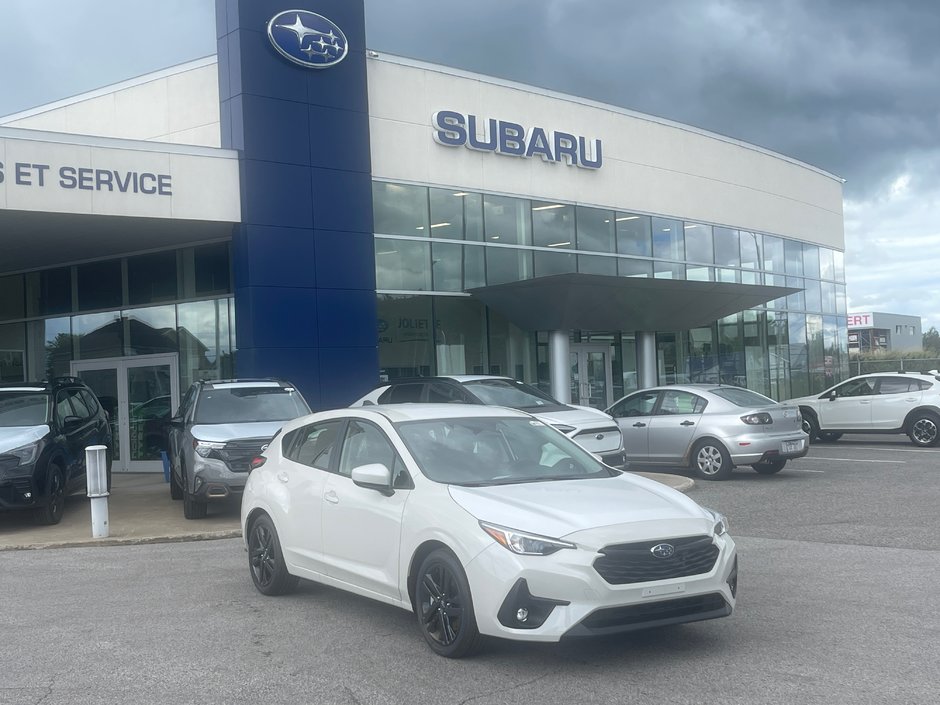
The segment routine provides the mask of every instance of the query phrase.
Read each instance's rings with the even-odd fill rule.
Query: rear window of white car
[[[708,390],[713,394],[741,407],[750,407],[771,405],[777,403],[772,399],[748,389],[735,387],[719,387]]]

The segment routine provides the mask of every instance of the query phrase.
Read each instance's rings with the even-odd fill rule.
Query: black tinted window
[[[49,394],[25,391],[1,391],[0,396],[0,427],[34,426],[48,423],[48,413],[50,398]]]
[[[911,392],[920,391],[919,380],[911,379],[884,377],[879,380],[878,392],[880,395],[901,394]]]
[[[328,470],[335,446],[341,422],[335,421],[305,426],[296,430],[285,436],[284,445],[284,455],[294,461],[317,469]]]
[[[467,393],[462,389],[455,385],[442,382],[434,382],[429,385],[428,390],[428,402],[437,403],[472,403],[472,401]]]
[[[416,403],[421,401],[422,392],[424,385],[421,383],[406,383],[404,384],[397,384],[392,386],[380,396],[379,403]]]
[[[658,392],[641,392],[623,399],[612,407],[609,412],[613,417],[617,418],[643,416],[650,416],[654,407],[659,395]]]

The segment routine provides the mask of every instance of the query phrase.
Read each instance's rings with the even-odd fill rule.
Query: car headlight
[[[194,439],[193,444],[194,451],[203,458],[209,457],[212,451],[224,449],[226,443],[220,442],[211,442]]]
[[[711,516],[715,523],[714,522],[713,530],[716,536],[724,535],[728,532],[729,524],[727,517],[720,513],[704,507],[702,508]]]
[[[35,461],[38,454],[39,447],[39,443],[33,443],[22,446],[7,451],[3,451],[0,455],[13,456],[19,458],[19,465],[27,465],[31,464]]]
[[[543,536],[523,532],[487,523],[480,521],[480,525],[482,529],[501,545],[514,553],[522,555],[549,555],[563,549],[576,548],[575,544]]]

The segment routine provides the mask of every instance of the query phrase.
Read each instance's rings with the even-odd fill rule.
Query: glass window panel
[[[534,332],[524,331],[493,310],[488,308],[489,350],[488,348],[489,374],[507,375],[521,381],[531,383],[537,381],[536,349],[536,336]]]
[[[82,360],[88,359],[111,357],[119,357],[124,355],[124,326],[119,312],[107,312],[72,317],[72,328],[74,336],[74,358]]]
[[[798,242],[787,240],[784,243],[785,267],[786,273],[790,275],[803,275],[803,267],[802,244]]]
[[[763,281],[763,276],[760,272],[747,270],[744,270],[739,273],[741,277],[741,283],[748,284],[755,284],[760,285]]]
[[[617,248],[618,253],[623,254],[647,257],[652,256],[651,226],[650,217],[626,213],[617,213],[615,219],[616,228]]]
[[[485,254],[486,248],[477,246],[463,247],[464,285],[464,289],[467,290],[484,286],[486,283]]]
[[[744,238],[751,239],[745,235],[739,236],[738,231],[727,228],[718,227],[714,229],[715,264],[727,267],[737,267],[741,266],[740,252],[740,240]]]
[[[186,389],[195,381],[201,379],[216,379],[232,377],[230,315],[230,299],[213,300],[180,304],[176,307],[180,374],[182,388]]]
[[[72,312],[72,297],[71,268],[65,267],[35,272],[25,275],[27,316],[52,315]]]
[[[422,291],[431,289],[430,243],[415,241],[375,238],[376,266],[376,288],[382,289]]]
[[[769,360],[768,374],[770,385],[770,396],[774,399],[779,401],[791,398],[790,389],[789,354],[789,346],[787,314],[782,312],[766,311],[766,329]]]
[[[532,240],[530,202],[526,199],[521,199],[498,196],[485,195],[484,200],[484,215],[485,241],[489,243],[525,245],[532,245]]]
[[[80,265],[76,267],[77,276],[78,310],[88,310],[121,307],[123,299],[121,260],[116,260]]]
[[[223,242],[193,247],[194,290],[195,295],[209,295],[231,293],[231,285],[230,246],[228,242]]]
[[[826,359],[824,339],[823,319],[821,315],[806,315],[806,325],[808,348],[808,361],[810,377],[810,393],[820,392],[827,388],[826,380],[831,378],[831,371],[827,378],[826,371]],[[832,361],[830,356],[829,366],[831,369]]]
[[[810,312],[819,312],[823,311],[820,282],[814,280],[806,279],[804,282],[804,297],[805,309]]]
[[[791,397],[805,396],[809,394],[809,383],[808,350],[806,334],[806,315],[790,312],[787,316],[788,334],[789,343],[788,348],[790,368]]]
[[[648,260],[644,260],[628,258],[619,258],[617,267],[619,276],[638,277],[652,277],[652,262]]]
[[[611,253],[616,252],[615,220],[613,211],[579,206],[576,211],[577,221],[577,248],[581,250]]]
[[[178,348],[176,324],[176,306],[171,305],[136,309],[122,312],[126,322],[127,344],[127,354],[134,355],[139,355],[176,352]]]
[[[528,279],[532,277],[532,252],[528,250],[522,250],[510,248],[486,247],[486,277],[488,285],[499,284]]]
[[[763,269],[770,272],[781,273],[785,273],[784,248],[783,241],[779,238],[767,235],[763,235]]]
[[[376,233],[402,235],[429,235],[428,191],[427,187],[379,182],[373,182],[374,229]]]
[[[463,269],[463,246],[454,244],[434,243],[431,250],[432,254],[431,264],[433,289],[437,291],[463,291],[462,273]]]
[[[746,386],[746,371],[744,355],[744,344],[742,320],[742,314],[737,314],[718,320],[718,337],[719,355],[718,359],[719,375],[719,380],[723,383],[735,384],[739,386]]]
[[[26,314],[24,279],[24,275],[15,275],[11,276],[0,277],[0,320],[9,320],[25,318]]]
[[[454,196],[456,192],[452,189],[442,189],[430,188],[429,192],[430,210],[430,236],[437,238],[464,239],[464,212],[465,200],[463,196]]]
[[[133,305],[170,301],[178,299],[177,258],[177,252],[162,252],[131,257],[127,258],[128,282],[128,304]]]
[[[440,296],[433,299],[435,322],[435,346],[437,369],[436,374],[483,374],[487,368],[486,361],[486,334],[485,309],[481,302],[468,297],[448,297]]]
[[[683,260],[685,252],[684,243],[684,229],[681,221],[656,217],[652,217],[651,221],[653,245],[653,256],[658,258],[678,260]]]
[[[72,351],[71,318],[63,317],[28,322],[27,327],[28,342],[27,351],[29,356],[28,367],[28,377],[33,380],[48,379],[52,377],[68,375],[70,371],[70,365],[73,355]]]
[[[742,267],[750,269],[761,269],[761,238],[760,234],[748,231],[738,231],[739,233],[741,264]]]
[[[14,323],[0,325],[0,382],[13,382],[26,381],[26,323]]]
[[[378,333],[380,374],[386,380],[408,377],[431,376],[433,372],[432,296],[405,296],[379,295],[377,300],[379,335]]]
[[[835,280],[840,283],[845,283],[844,253],[840,251],[833,251],[834,269]]]
[[[537,277],[574,272],[576,271],[576,259],[575,255],[571,253],[553,252],[543,252],[539,251],[534,253],[535,275]]]
[[[735,269],[717,268],[716,266],[715,273],[716,281],[731,283],[740,283],[740,271]]]
[[[845,285],[840,285],[836,284],[836,314],[845,315],[847,310],[846,289]]]
[[[703,383],[717,383],[719,379],[717,349],[715,342],[716,333],[714,327],[710,326],[693,329],[688,331],[687,346],[688,353],[686,365],[689,371],[690,382]]]
[[[805,298],[803,289],[804,287],[804,282],[802,278],[790,277],[786,277],[786,286],[801,289],[799,291],[787,296],[787,309],[792,311],[799,310],[805,310]]]
[[[577,260],[578,271],[583,273],[616,276],[618,262],[617,258],[585,255],[578,255]]]
[[[803,244],[803,272],[804,276],[819,279],[821,266],[820,259],[820,249],[817,245]]]
[[[819,248],[820,264],[820,278],[823,279],[834,280],[834,264],[833,251],[823,247]]]
[[[697,263],[714,263],[713,234],[712,226],[685,222],[684,227],[686,247],[686,261]]]
[[[833,282],[821,282],[821,294],[822,312],[827,313],[837,313],[836,285]]]
[[[458,192],[454,192],[454,196],[462,198],[464,202],[464,207],[465,239],[473,241],[483,241],[484,237],[483,216],[483,198],[481,194],[476,193]]]
[[[715,276],[715,272],[713,267],[693,265],[688,265],[686,271],[686,277],[688,280],[705,281],[714,281]]]
[[[685,279],[685,265],[668,262],[654,261],[654,278],[677,279]]]
[[[532,230],[533,244],[539,246],[575,248],[575,211],[573,206],[555,203],[536,201],[532,201]]]

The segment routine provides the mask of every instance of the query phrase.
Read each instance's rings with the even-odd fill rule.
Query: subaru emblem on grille
[[[675,549],[673,545],[666,543],[661,543],[652,547],[650,550],[653,556],[660,558],[671,558],[675,553]]]

